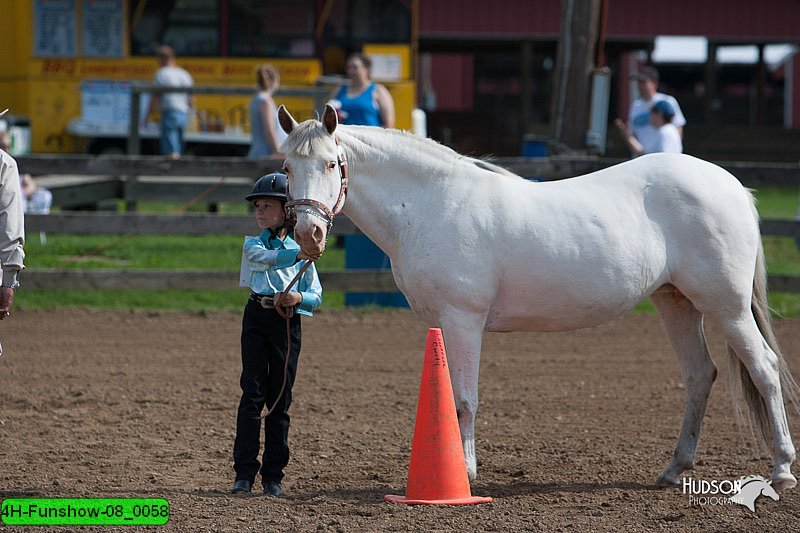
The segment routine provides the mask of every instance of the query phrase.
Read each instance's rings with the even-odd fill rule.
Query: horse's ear
[[[332,135],[334,132],[338,124],[338,116],[336,111],[330,104],[326,104],[325,109],[323,113],[322,121],[325,126],[328,133]]]
[[[292,116],[285,107],[284,105],[281,105],[278,110],[279,123],[286,134],[290,134],[293,130],[298,124]]]

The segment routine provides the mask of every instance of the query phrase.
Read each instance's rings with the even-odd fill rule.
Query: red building
[[[612,88],[609,119],[625,115],[634,90],[628,78],[637,63],[650,62],[656,36],[704,36],[707,40],[707,61],[699,63],[669,62],[656,64],[662,77],[661,90],[677,97],[687,118],[685,151],[713,159],[797,159],[800,145],[800,55],[796,52],[778,65],[768,65],[764,58],[764,47],[775,44],[800,45],[800,2],[789,0],[717,0],[647,3],[631,0],[600,0],[603,23],[601,61],[612,69]],[[423,0],[418,3],[419,88],[421,105],[428,110],[430,135],[466,152],[518,155],[524,133],[549,134],[554,67],[560,32],[562,9],[582,0],[504,0],[498,3],[481,0]],[[753,63],[724,63],[716,61],[718,48],[731,45],[754,45],[758,59]],[[611,130],[607,145],[611,155],[625,154]],[[767,134],[781,129],[781,136]]]

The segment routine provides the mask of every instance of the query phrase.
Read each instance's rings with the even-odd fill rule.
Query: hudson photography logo
[[[772,487],[770,482],[761,476],[755,475],[732,480],[712,480],[696,479],[689,477],[683,477],[682,482],[683,494],[688,495],[690,505],[694,506],[713,505],[741,505],[747,507],[751,512],[755,512],[755,502],[761,496],[765,496],[775,501],[779,501],[779,495]]]

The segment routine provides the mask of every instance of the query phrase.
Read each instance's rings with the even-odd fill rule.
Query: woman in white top
[[[252,98],[249,107],[249,112],[251,135],[251,145],[247,157],[249,159],[279,155],[280,148],[286,137],[278,122],[277,108],[272,95],[278,88],[280,84],[280,77],[276,68],[269,64],[263,64],[256,69],[256,78],[258,90]]]

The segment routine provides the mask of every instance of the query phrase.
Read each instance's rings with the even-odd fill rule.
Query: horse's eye
[[[336,167],[336,162],[334,161],[329,161],[327,165],[327,169],[330,170],[334,170]]]

